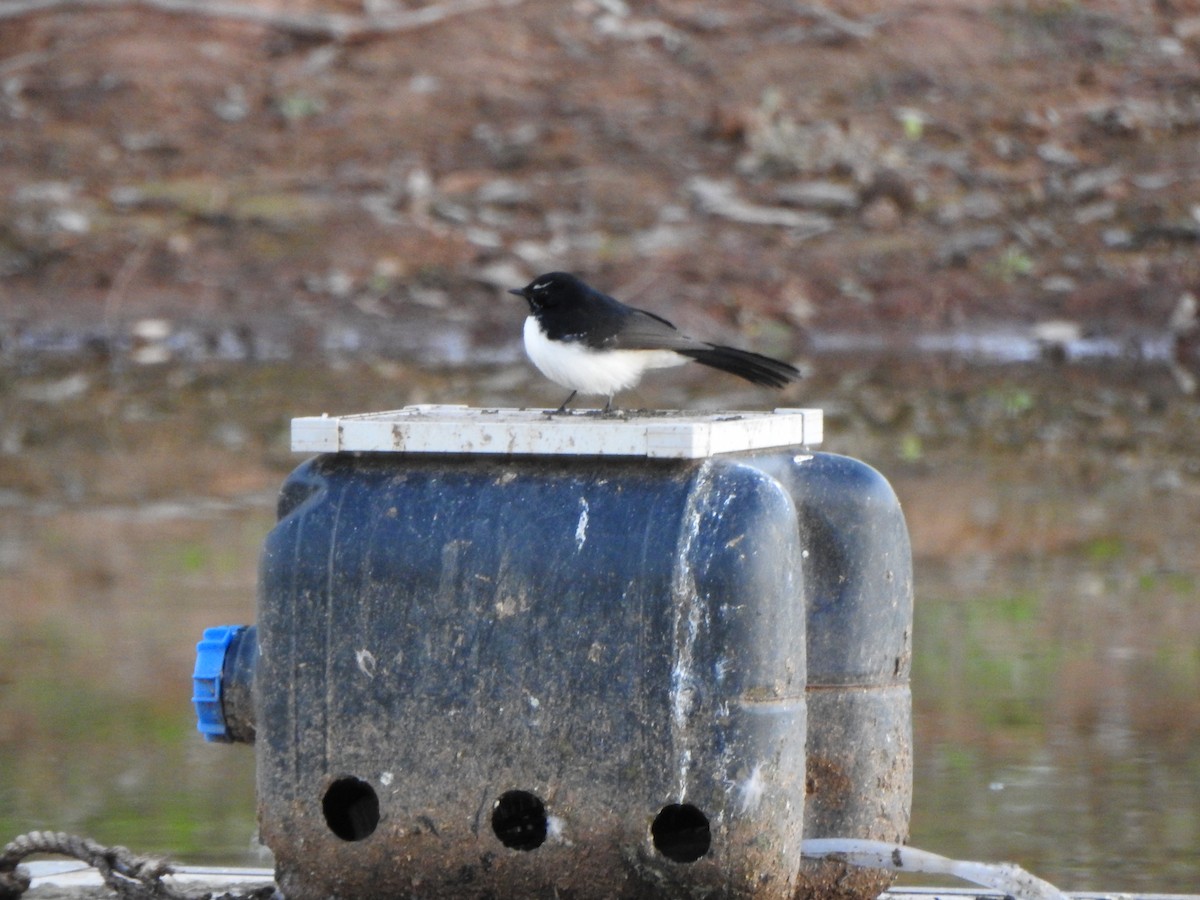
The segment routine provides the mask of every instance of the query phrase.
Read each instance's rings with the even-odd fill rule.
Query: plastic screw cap
[[[236,636],[244,630],[246,626],[228,625],[207,628],[197,646],[197,655],[193,678],[193,694],[192,701],[196,712],[198,729],[204,736],[207,742],[231,742],[226,725],[221,696],[222,675],[227,651]]]

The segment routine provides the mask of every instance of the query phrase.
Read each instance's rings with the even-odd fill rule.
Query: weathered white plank
[[[631,456],[658,458],[697,459],[719,454],[789,446],[816,446],[823,438],[823,412],[813,409],[781,409],[772,411],[698,413],[678,411],[629,412],[607,417],[592,411],[552,416],[545,410],[488,408],[442,405],[418,405],[390,411],[352,415],[301,417],[292,420],[292,449],[297,452],[381,452],[538,455]]]

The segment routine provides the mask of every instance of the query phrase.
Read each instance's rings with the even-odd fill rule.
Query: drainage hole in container
[[[369,837],[376,829],[380,819],[378,795],[368,783],[352,776],[347,776],[338,779],[329,786],[322,800],[322,808],[326,824],[336,836],[346,841],[358,841]]]
[[[545,807],[541,799],[532,793],[521,790],[510,790],[501,795],[494,804],[491,819],[492,829],[496,836],[506,847],[524,851],[534,850],[543,844],[547,835],[547,817]]]
[[[702,811],[690,804],[668,804],[658,814],[651,825],[651,834],[654,846],[662,855],[675,862],[687,863],[696,861],[707,853],[711,845],[711,833],[708,819]]]

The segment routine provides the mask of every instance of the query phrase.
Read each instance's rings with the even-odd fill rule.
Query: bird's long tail
[[[802,373],[790,364],[755,353],[725,346],[709,345],[703,348],[676,350],[681,354],[702,364],[740,377],[758,385],[779,388],[802,377]]]

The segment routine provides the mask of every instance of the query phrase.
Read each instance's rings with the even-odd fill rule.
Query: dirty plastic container
[[[835,454],[818,453],[773,459],[766,467],[790,493],[797,505],[805,560],[808,730],[805,838],[851,837],[900,843],[907,839],[912,798],[911,653],[913,586],[910,541],[899,501],[885,478],[863,462]],[[800,896],[874,898],[892,883],[893,874],[880,870],[850,867],[838,861],[804,861],[800,877]]]
[[[907,533],[890,487],[863,463],[809,450],[820,438],[820,413],[685,415],[615,420],[427,407],[362,417],[295,420],[294,447],[325,451],[289,476],[262,558],[257,634],[243,635],[216,691],[241,740],[256,740],[260,834],[275,855],[279,885],[287,896],[758,896],[832,895],[831,870],[799,861],[801,836],[904,838],[912,788],[908,680],[911,580]],[[887,880],[860,880],[838,896],[874,896]]]

